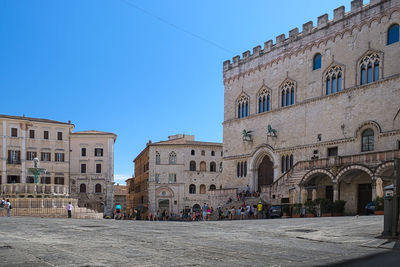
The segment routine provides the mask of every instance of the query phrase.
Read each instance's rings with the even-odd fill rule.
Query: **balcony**
[[[68,185],[47,184],[15,183],[11,184],[1,184],[0,190],[0,194],[4,196],[19,196],[48,197],[67,197],[69,194]]]
[[[16,159],[8,158],[7,160],[7,164],[21,164],[21,160],[20,159]]]

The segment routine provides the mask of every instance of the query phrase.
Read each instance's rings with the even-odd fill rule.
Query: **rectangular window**
[[[11,136],[13,137],[17,137],[18,133],[17,128],[11,128]]]
[[[84,157],[86,156],[86,148],[81,148],[81,156]]]
[[[27,160],[28,160],[32,161],[36,156],[37,158],[37,152],[31,151],[27,151],[27,158],[26,156]]]
[[[64,162],[64,153],[55,153],[55,161],[58,162]]]
[[[96,173],[101,173],[101,164],[96,164]]]
[[[19,164],[21,163],[20,156],[20,151],[14,150],[8,150],[8,163],[11,164]]]
[[[55,177],[55,182],[53,183],[60,185],[64,185],[64,177]]]
[[[26,183],[34,183],[34,176],[27,176],[26,179]]]
[[[31,129],[30,131],[29,129],[29,138],[34,139],[35,137],[35,131]]]
[[[160,182],[160,175],[161,174],[157,173],[155,175],[155,181],[158,185]]]
[[[176,183],[176,174],[169,174],[169,183]]]
[[[40,181],[41,179],[40,183],[43,184],[50,184],[50,177],[40,177]]]
[[[43,136],[44,139],[49,139],[49,131],[44,131]]]
[[[41,161],[51,161],[51,153],[49,152],[41,152]]]
[[[103,155],[103,148],[95,148],[95,149],[94,153],[96,157],[102,157]]]
[[[62,138],[63,133],[61,132],[57,132],[57,140],[63,140],[63,136]]]
[[[337,156],[338,154],[338,147],[330,147],[332,148],[328,148],[328,156]]]
[[[81,173],[86,173],[86,164],[81,164]]]

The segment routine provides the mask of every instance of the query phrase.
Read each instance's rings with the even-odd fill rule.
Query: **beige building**
[[[71,133],[70,137],[71,143],[71,179],[70,188],[71,196],[79,199],[79,205],[85,207],[102,212],[104,204],[105,213],[110,213],[113,209],[113,195],[114,173],[114,146],[117,136],[112,133],[97,131],[83,131]]]
[[[144,196],[145,213],[149,212],[154,214],[158,209],[160,213],[165,209],[168,213],[177,215],[181,211],[195,209],[199,209],[205,203],[211,204],[210,196],[210,192],[218,188],[222,188],[222,143],[216,143],[195,141],[193,135],[188,135],[178,134],[173,136],[169,136],[167,141],[163,141],[155,143],[148,142],[146,149],[140,153],[148,153],[147,163],[143,165],[144,171],[148,173],[146,176],[147,186],[142,188],[148,192]],[[129,194],[140,194],[142,190],[135,190],[135,184]],[[133,180],[136,184],[136,160],[135,163],[135,177]]]
[[[23,197],[30,197],[37,193],[41,195],[47,195],[68,196],[69,192],[68,188],[69,182],[69,143],[70,133],[75,126],[69,122],[67,123],[44,119],[36,119],[16,116],[0,115],[1,151],[1,195],[17,195]],[[33,160],[36,156],[40,161],[40,167],[46,169],[46,173],[41,176],[40,184],[51,185],[44,188],[34,188],[28,185],[34,182],[34,176],[27,170],[33,167]],[[17,186],[17,184],[23,184],[27,186]]]
[[[346,201],[346,213],[362,212],[366,204],[376,197],[376,181],[382,178],[384,185],[391,183],[388,178],[393,172],[393,157],[399,157],[400,135],[400,46],[399,38],[400,0],[372,0],[365,6],[361,0],[351,1],[351,11],[346,12],[343,6],[334,10],[333,18],[329,19],[327,13],[318,17],[318,25],[313,25],[312,21],[305,23],[301,32],[296,28],[290,31],[288,38],[284,34],[277,36],[275,44],[271,40],[253,48],[253,52],[248,51],[223,63],[224,93],[224,120],[223,124],[224,158],[223,187],[243,189],[248,183],[252,191],[260,191],[264,200],[273,203],[303,202],[307,199],[318,198],[341,199]],[[224,194],[222,189],[219,194]]]
[[[0,183],[1,187],[0,195],[8,197],[28,198],[59,197],[69,197],[78,198],[78,204],[100,211],[100,202],[104,202],[112,208],[113,165],[115,134],[92,131],[71,133],[75,126],[70,122],[66,123],[53,120],[4,115],[0,115],[0,126],[1,138],[0,147],[1,163],[0,167],[1,175]],[[33,160],[36,156],[39,160],[39,167],[47,171],[40,175],[39,185],[34,185],[34,178],[29,169],[33,167]],[[82,184],[86,184],[87,188],[85,195],[76,188]],[[86,173],[82,173],[82,167],[83,163],[87,164]],[[83,148],[87,148],[85,157],[81,154]]]

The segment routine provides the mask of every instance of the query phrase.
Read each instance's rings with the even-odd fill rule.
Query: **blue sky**
[[[301,31],[303,23],[312,20],[316,26],[317,16],[327,13],[331,20],[335,8],[345,4],[346,12],[350,10],[350,0],[323,1],[311,0],[262,1],[216,0],[191,1],[183,0],[160,1],[150,0],[0,0],[0,86],[3,101],[0,110],[0,114],[23,115],[65,121],[71,120],[76,126],[75,130],[97,130],[115,132],[118,136],[115,146],[115,176],[118,183],[133,175],[133,159],[145,146],[146,142],[165,140],[168,135],[179,133],[195,134],[196,140],[222,142],[223,101],[222,62],[271,39],[275,41],[275,37],[296,27]]]

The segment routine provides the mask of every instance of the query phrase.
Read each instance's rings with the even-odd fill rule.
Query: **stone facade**
[[[148,142],[146,149],[135,159],[135,175],[134,182],[143,175],[136,172],[137,162],[140,156],[146,151],[148,161],[146,163],[148,167],[145,172],[148,178],[146,188],[147,204],[147,211],[154,214],[158,209],[161,213],[164,208],[171,214],[179,214],[180,211],[195,209],[201,207],[203,203],[211,203],[210,196],[210,192],[222,186],[222,144],[218,143],[204,142],[194,141],[194,136],[178,134],[179,135],[170,136],[168,140],[155,143]]]
[[[71,133],[71,196],[79,199],[79,206],[85,207],[99,211],[104,211],[106,215],[111,213],[113,208],[114,160],[114,145],[117,136],[112,133],[96,131],[83,131],[79,132]]]
[[[372,1],[365,6],[360,0],[352,1],[350,12],[345,13],[344,7],[335,8],[333,20],[328,20],[327,13],[319,17],[317,27],[310,22],[305,23],[301,33],[296,29],[290,30],[288,39],[283,35],[278,36],[274,45],[271,40],[266,42],[263,49],[259,46],[255,47],[252,54],[248,51],[244,52],[242,58],[235,56],[232,61],[225,61],[223,66],[224,86],[224,121],[223,125],[224,157],[223,187],[244,189],[248,183],[252,191],[261,191],[264,199],[270,203],[285,201],[299,202],[311,197],[313,190],[318,191],[320,197],[332,196],[332,200],[341,199],[347,200],[346,209],[350,214],[360,211],[362,184],[369,188],[372,199],[375,195],[374,190],[378,169],[386,164],[385,174],[393,173],[393,165],[388,165],[398,153],[400,136],[400,76],[398,64],[400,57],[400,41],[388,45],[388,31],[391,26],[400,24],[400,1]],[[240,162],[246,162],[248,170],[246,177],[237,175]],[[366,169],[345,169],[353,165],[364,165]],[[242,130],[251,131],[251,138],[243,138]],[[268,125],[277,132],[276,138],[272,131],[268,132]],[[369,63],[375,64],[369,73]],[[312,170],[313,175],[305,177]],[[372,140],[370,145],[364,143]],[[382,154],[387,158],[379,158]]]
[[[102,210],[101,201],[110,207],[105,212],[112,211],[113,192],[114,150],[115,134],[95,131],[78,132],[72,133],[74,126],[71,122],[66,123],[52,120],[4,115],[0,115],[0,130],[1,134],[0,151],[2,164],[0,165],[1,177],[1,196],[25,198],[48,197],[68,197],[77,198],[80,206],[90,208],[98,211]],[[27,168],[33,168],[33,160],[36,156],[39,160],[40,167],[45,169],[46,173],[42,174],[38,185],[34,185],[34,178]],[[94,156],[94,148],[102,148],[102,156]],[[87,189],[85,194],[79,193],[79,186],[84,183]],[[85,174],[81,173],[81,165],[84,161],[87,166]],[[86,147],[86,156],[82,158],[81,151],[82,147]],[[96,173],[96,164],[101,164],[100,173]],[[98,188],[96,193],[96,184],[100,184]]]

